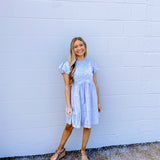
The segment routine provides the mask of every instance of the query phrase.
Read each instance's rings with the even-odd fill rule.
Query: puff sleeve
[[[64,73],[70,74],[70,66],[68,61],[65,61],[61,63],[58,68],[61,74]]]
[[[96,63],[92,61],[91,64],[92,62],[92,72],[93,74],[97,72],[99,69]]]

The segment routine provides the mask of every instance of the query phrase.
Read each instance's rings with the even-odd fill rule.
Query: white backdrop
[[[96,62],[100,69],[97,74],[102,106],[102,111],[99,125],[93,127],[87,148],[92,148],[113,145],[138,143],[155,141],[159,140],[160,124],[160,85],[159,81],[160,77],[160,18],[160,4],[158,0],[70,0],[6,0],[0,2],[0,90],[0,157],[4,157],[52,153],[57,149],[65,124],[65,114],[64,110],[65,106],[64,83],[61,75],[58,70],[59,64],[64,60],[68,59],[69,53],[69,47],[71,39],[76,36],[82,36],[88,45],[88,58]],[[82,134],[82,129],[74,129],[66,145],[66,150],[76,150],[81,148]]]

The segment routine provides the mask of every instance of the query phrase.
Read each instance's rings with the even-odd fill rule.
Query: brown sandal
[[[81,151],[81,160],[88,160],[88,159],[87,155],[85,151]]]
[[[64,148],[60,151],[56,150],[56,151],[50,159],[51,160],[58,160],[64,157],[65,155],[65,148]],[[57,155],[56,156],[56,154],[57,154]]]

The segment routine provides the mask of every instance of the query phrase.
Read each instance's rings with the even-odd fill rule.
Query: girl
[[[99,91],[96,78],[96,73],[98,69],[95,63],[86,58],[87,54],[87,46],[84,40],[80,37],[76,37],[72,39],[70,46],[70,62],[66,61],[64,62],[59,66],[59,70],[63,75],[65,85],[66,109],[66,125],[58,148],[51,158],[50,160],[58,160],[63,157],[65,156],[65,150],[64,146],[71,133],[73,129],[74,128],[78,128],[83,127],[83,138],[81,150],[81,159],[84,160],[88,160],[87,155],[85,151],[86,147],[90,134],[91,130],[91,126],[94,124],[98,124],[99,122],[99,112],[101,112],[101,108]]]

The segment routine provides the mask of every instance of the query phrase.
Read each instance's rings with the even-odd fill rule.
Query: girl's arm
[[[67,110],[66,112],[70,117],[72,114],[71,99],[71,87],[69,83],[70,77],[70,75],[65,73],[63,73],[63,75],[65,86],[65,94],[67,106]]]
[[[96,88],[98,99],[98,111],[101,112],[101,108],[100,97],[99,90],[97,82],[96,73],[94,73],[93,76],[93,78]]]

